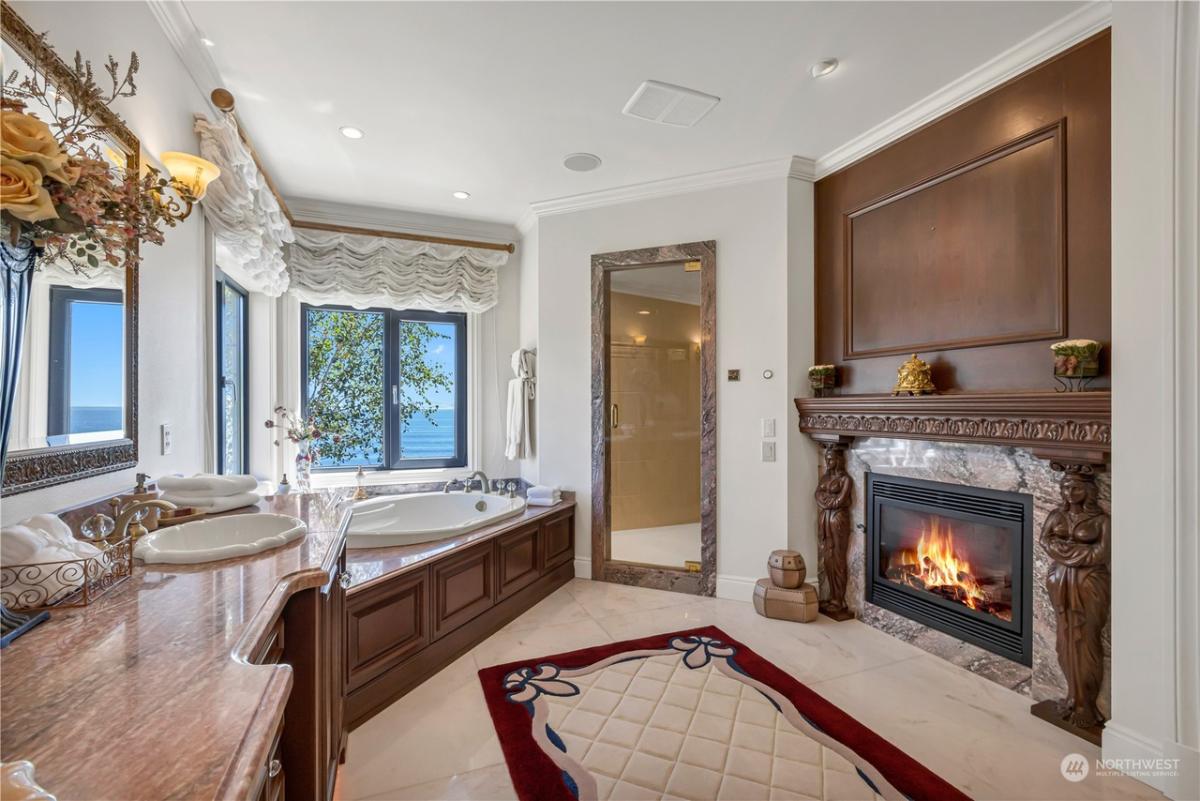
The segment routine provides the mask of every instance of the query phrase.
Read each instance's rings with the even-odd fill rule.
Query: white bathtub
[[[407,545],[434,541],[465,533],[522,513],[526,505],[525,499],[518,497],[511,498],[492,494],[454,492],[450,493],[437,492],[378,497],[356,503],[347,536],[347,548],[357,549]]]

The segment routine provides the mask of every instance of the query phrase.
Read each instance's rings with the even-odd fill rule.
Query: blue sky
[[[71,392],[70,405],[76,407],[121,407],[123,403],[123,307],[117,304],[84,302],[71,302],[70,382]]]

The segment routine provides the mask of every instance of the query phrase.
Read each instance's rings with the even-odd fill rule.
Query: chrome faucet
[[[471,482],[478,478],[481,480],[481,486],[483,494],[489,494],[491,487],[490,480],[482,470],[476,470],[470,475],[464,483],[466,493],[471,492]]]

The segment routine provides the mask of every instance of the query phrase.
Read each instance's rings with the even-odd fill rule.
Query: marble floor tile
[[[512,631],[589,620],[590,616],[583,606],[577,602],[565,585],[528,610],[501,630]]]
[[[554,625],[499,631],[477,646],[471,652],[479,669],[525,657],[533,658],[568,651],[614,641],[596,621],[588,619]]]
[[[340,776],[342,799],[362,799],[393,788],[405,787],[493,765],[503,764],[504,759],[478,682],[476,662],[470,654],[459,659],[351,733],[347,747],[347,759]]]
[[[1074,784],[1061,778],[1062,757],[1074,752],[1094,761],[1099,750],[1030,715],[1028,698],[860,622],[837,623],[821,617],[811,625],[772,620],[757,615],[750,604],[575,579],[352,733],[338,788],[338,801],[381,801],[385,799],[512,799],[514,793],[475,673],[480,667],[674,630],[714,624],[760,653],[977,800],[986,800],[1163,799],[1154,789],[1126,777],[1095,777]]]

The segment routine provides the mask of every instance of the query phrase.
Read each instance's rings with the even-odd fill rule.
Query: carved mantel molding
[[[992,444],[1028,448],[1040,457],[1066,463],[1106,464],[1111,446],[1111,392],[1103,391],[1067,393],[1045,392],[964,393],[915,397],[893,397],[889,395],[854,395],[817,398],[795,398],[800,430],[820,441],[832,436],[879,437]]]

